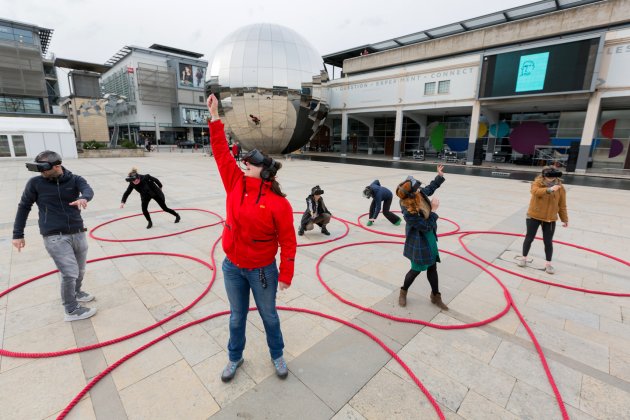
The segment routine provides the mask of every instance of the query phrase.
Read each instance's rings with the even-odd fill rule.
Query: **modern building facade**
[[[148,48],[132,46],[125,46],[105,64],[112,67],[102,75],[101,86],[104,94],[114,94],[123,99],[123,106],[112,110],[109,118],[112,135],[142,143],[147,139],[154,144],[175,144],[180,141],[196,141],[201,143],[208,138],[206,119],[208,115],[205,103],[205,81],[208,62],[201,59],[201,54],[155,44]]]
[[[35,157],[41,150],[50,149],[60,152],[64,157],[77,157],[74,134],[65,116],[54,114],[59,98],[59,88],[53,57],[46,54],[52,35],[52,30],[24,23],[0,19],[0,158],[17,157]]]
[[[324,56],[325,64],[342,69],[341,76],[328,82],[323,93],[330,106],[328,125],[331,136],[310,147],[339,151],[343,154],[355,152],[380,153],[397,158],[435,153],[469,165],[480,165],[482,161],[507,162],[526,165],[559,164],[583,174],[592,167],[613,173],[630,173],[630,2],[622,0],[544,0],[535,3],[374,44]]]

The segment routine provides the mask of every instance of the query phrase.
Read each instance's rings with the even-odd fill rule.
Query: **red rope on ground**
[[[400,238],[405,238],[405,234],[399,234],[386,232],[373,229],[366,226],[362,224],[361,219],[370,213],[364,213],[359,216],[355,225],[367,231],[378,234],[388,236]],[[439,237],[452,235],[458,233],[460,230],[460,226],[455,222],[447,218],[441,217],[438,220],[438,222],[442,220],[450,223],[454,225],[456,229],[452,231],[445,232],[437,235]],[[392,213],[403,213],[400,211],[392,211]]]
[[[144,214],[141,213],[120,217],[100,224],[90,230],[89,235],[92,239],[108,242],[127,242],[144,241],[162,238],[179,235],[185,233],[218,225],[224,222],[223,217],[216,213],[208,210],[195,208],[177,208],[172,210],[185,211],[199,211],[208,213],[218,217],[220,220],[217,222],[185,230],[167,234],[149,237],[126,239],[114,239],[99,237],[94,234],[95,231],[106,225],[125,219],[137,217]],[[155,210],[148,213],[160,213],[165,212],[162,210]]]
[[[64,409],[57,418],[57,420],[63,420],[82,398],[101,380],[115,369],[133,357],[152,346],[176,333],[198,324],[220,316],[228,315],[231,311],[221,311],[187,323],[172,330],[167,332],[133,351],[112,364],[92,379],[75,397]],[[298,308],[278,306],[277,310],[300,312],[317,316],[341,323],[362,333],[374,341],[397,361],[426,397],[440,419],[445,420],[445,417],[439,405],[419,379],[408,366],[396,353],[374,334],[359,326],[343,319],[320,312],[302,308]],[[257,308],[250,308],[250,311],[255,311]]]
[[[344,298],[332,289],[323,279],[320,272],[320,265],[326,256],[341,249],[360,245],[381,244],[393,244],[400,245],[404,242],[394,241],[367,241],[348,244],[336,247],[326,252],[320,257],[316,263],[316,276],[326,290],[340,301],[348,305],[384,318],[399,322],[409,323],[422,325],[438,329],[444,329],[448,330],[455,329],[465,329],[485,325],[498,319],[505,315],[510,309],[511,298],[505,287],[496,276],[478,263],[467,258],[441,249],[439,251],[456,257],[464,260],[476,266],[485,272],[495,280],[504,291],[504,295],[506,299],[506,306],[502,311],[493,316],[483,320],[473,323],[457,325],[445,325],[437,324],[418,319],[394,316],[353,302]]]
[[[99,258],[87,261],[89,263],[119,258],[135,256],[150,255],[156,255],[186,258],[200,263],[212,270],[212,277],[206,289],[195,299],[190,304],[160,321],[139,330],[123,336],[95,344],[53,352],[30,353],[24,352],[16,352],[4,349],[0,349],[0,356],[4,356],[20,358],[40,358],[57,357],[81,352],[103,347],[124,341],[145,333],[169,321],[187,311],[191,308],[209,292],[213,284],[216,277],[216,273],[214,259],[214,251],[220,237],[213,243],[211,254],[211,264],[197,258],[181,254],[160,252],[142,252],[123,254]],[[30,279],[2,292],[1,296],[38,278],[44,277],[41,275],[34,278]],[[57,273],[57,269],[46,274]]]
[[[472,256],[486,264],[494,268],[512,275],[543,284],[586,293],[619,297],[630,297],[630,293],[612,292],[602,291],[572,286],[550,281],[528,276],[524,274],[498,266],[488,261],[471,251],[467,245],[463,241],[463,237],[470,235],[477,235],[481,234],[498,235],[525,237],[525,234],[520,234],[508,232],[490,231],[469,231],[462,232],[458,239],[463,248]],[[559,244],[590,252],[624,264],[630,267],[630,262],[603,252],[567,242],[558,241],[554,240],[553,242]],[[537,240],[543,240],[539,237],[536,237]]]

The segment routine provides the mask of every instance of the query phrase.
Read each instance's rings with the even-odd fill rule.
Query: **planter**
[[[83,149],[82,153],[79,154],[79,158],[104,158],[127,157],[144,157],[145,153],[144,149],[140,148],[134,149],[127,149],[121,148],[119,149]]]

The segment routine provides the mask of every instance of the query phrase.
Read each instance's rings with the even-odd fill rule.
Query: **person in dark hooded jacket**
[[[367,226],[373,225],[381,210],[382,205],[383,214],[391,223],[397,226],[401,224],[401,218],[390,211],[393,196],[391,191],[385,187],[381,186],[379,180],[375,180],[368,186],[364,189],[363,194],[365,198],[372,199],[369,211],[369,219]]]
[[[86,208],[95,193],[83,177],[74,174],[61,165],[61,156],[54,151],[46,150],[37,155],[34,163],[27,163],[27,168],[32,171],[39,171],[42,175],[31,178],[27,183],[18,206],[14,224],[12,245],[20,252],[25,246],[24,231],[27,219],[33,204],[37,204],[39,211],[39,230],[43,238],[45,247],[58,269],[61,277],[61,297],[65,312],[64,321],[73,321],[89,318],[97,312],[96,308],[83,307],[79,303],[92,301],[95,297],[82,290],[82,283],[86,268],[88,245],[86,231],[80,211]]]
[[[143,214],[148,222],[147,229],[152,227],[152,220],[148,209],[149,201],[154,200],[166,212],[175,216],[174,223],[178,223],[181,219],[180,215],[175,211],[171,209],[166,205],[164,193],[162,191],[162,183],[156,178],[148,174],[144,175],[139,174],[136,168],[132,168],[126,179],[129,184],[127,189],[122,197],[120,208],[123,208],[129,196],[134,189],[141,194],[141,206]]]

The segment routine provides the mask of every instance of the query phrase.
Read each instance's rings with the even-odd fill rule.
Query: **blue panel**
[[[468,145],[469,139],[467,138],[447,138],[446,137],[445,142],[449,147],[452,151],[459,152],[465,151],[468,149]]]
[[[520,56],[515,92],[524,92],[540,90],[544,89],[544,85],[549,57],[549,52],[540,53]]]

